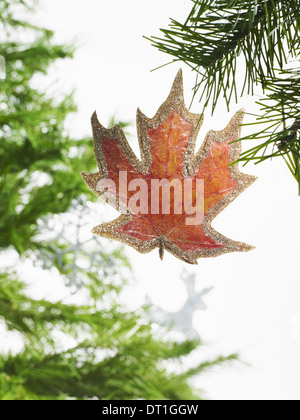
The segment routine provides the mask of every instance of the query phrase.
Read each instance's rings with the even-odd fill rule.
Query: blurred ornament
[[[160,325],[166,326],[171,323],[174,331],[175,330],[182,332],[190,338],[199,338],[199,332],[194,328],[193,321],[194,313],[199,310],[205,310],[208,308],[202,299],[213,290],[214,287],[206,288],[199,292],[196,291],[196,274],[187,272],[186,270],[183,270],[181,277],[186,287],[188,296],[186,302],[180,310],[174,313],[164,310],[157,305],[153,304],[148,294],[145,300],[150,307],[149,320]]]
[[[37,238],[40,244],[40,248],[35,256],[34,262],[43,268],[48,270],[56,267],[63,276],[67,285],[77,289],[83,286],[86,275],[98,277],[103,280],[109,277],[111,281],[121,276],[122,269],[120,267],[120,262],[125,263],[126,260],[123,255],[122,247],[117,248],[106,244],[90,232],[91,228],[90,223],[90,216],[99,217],[99,204],[89,202],[83,195],[77,199],[73,201],[67,213],[49,218],[45,217],[39,222],[39,234]]]

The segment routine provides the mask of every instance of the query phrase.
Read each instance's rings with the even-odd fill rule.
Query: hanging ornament
[[[255,177],[243,174],[238,170],[238,163],[231,166],[239,157],[241,152],[240,135],[243,112],[237,113],[223,131],[209,131],[199,152],[194,154],[196,139],[203,121],[202,116],[190,113],[185,106],[184,101],[182,71],[179,71],[167,100],[160,108],[153,119],[149,119],[138,110],[137,117],[138,136],[141,152],[141,162],[133,153],[120,126],[106,129],[99,123],[96,113],[92,116],[92,125],[95,143],[95,153],[99,169],[99,173],[91,174],[82,173],[83,179],[96,195],[105,199],[122,214],[117,220],[97,227],[92,231],[99,236],[117,240],[131,246],[141,253],[147,253],[158,248],[162,260],[165,249],[186,263],[197,264],[197,259],[203,257],[213,257],[232,252],[244,252],[252,250],[252,246],[230,240],[214,230],[210,225],[213,219],[248,187],[255,181]]]

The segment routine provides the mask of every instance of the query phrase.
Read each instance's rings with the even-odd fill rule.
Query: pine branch
[[[201,76],[201,80],[195,87],[195,92],[201,91],[201,101],[203,98],[205,107],[211,99],[213,112],[221,95],[224,95],[228,108],[233,96],[237,102],[239,93],[253,94],[255,85],[259,82],[266,88],[266,79],[275,76],[274,68],[282,69],[287,61],[287,55],[295,56],[299,43],[298,33],[300,24],[300,0],[293,0],[286,2],[275,0],[230,0],[193,0],[195,4],[186,22],[182,24],[172,19],[169,29],[162,29],[164,38],[151,37],[152,44],[161,51],[175,57],[173,62],[183,61]],[[238,87],[237,78],[237,61],[239,57],[243,58],[245,66],[244,85]]]
[[[288,167],[299,186],[299,196],[300,194],[300,90],[300,68],[293,68],[284,71],[277,77],[267,79],[267,96],[258,103],[261,107],[261,115],[254,124],[262,127],[262,129],[242,139],[243,140],[259,141],[260,144],[241,154],[240,162],[246,163],[253,161],[260,163],[270,158],[283,157]]]

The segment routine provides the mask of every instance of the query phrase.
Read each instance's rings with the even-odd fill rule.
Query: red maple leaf
[[[213,257],[230,252],[252,250],[251,246],[230,240],[215,231],[211,226],[212,220],[243,191],[254,182],[257,178],[239,173],[238,165],[228,166],[238,159],[241,151],[240,142],[233,142],[240,138],[240,127],[243,117],[242,112],[236,114],[226,128],[221,132],[210,131],[197,155],[194,155],[196,139],[203,120],[199,115],[191,114],[184,105],[182,71],[177,75],[168,99],[161,107],[153,119],[149,119],[138,110],[137,117],[138,135],[142,160],[138,160],[130,147],[120,126],[106,130],[99,122],[95,113],[92,118],[92,124],[95,143],[95,153],[99,169],[97,174],[81,174],[89,187],[99,196],[115,199],[115,207],[124,213],[115,221],[97,227],[92,231],[101,236],[118,240],[133,247],[143,254],[159,247],[161,258],[165,249],[186,262],[196,264],[199,257]],[[178,193],[182,198],[181,203],[175,200],[176,193],[175,188],[169,188],[169,212],[163,211],[164,190],[160,190],[160,195],[153,196],[152,180],[160,181],[164,180],[184,183],[188,179],[192,184],[190,195],[191,204],[196,210],[199,202],[203,209],[202,219],[196,224],[187,224],[187,218],[191,217],[184,206],[184,188]],[[204,194],[202,200],[196,201],[200,190],[196,188],[196,180],[204,181]],[[132,188],[132,181],[141,188]],[[141,189],[143,185],[148,186],[147,190]]]

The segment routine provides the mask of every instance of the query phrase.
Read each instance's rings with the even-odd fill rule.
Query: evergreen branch
[[[236,101],[238,96],[236,92],[253,94],[253,90],[258,81],[266,88],[266,79],[275,76],[274,69],[278,68],[282,70],[287,61],[287,53],[295,57],[297,45],[299,45],[300,9],[300,0],[285,2],[274,0],[229,0],[193,0],[195,4],[190,15],[184,25],[172,19],[169,29],[162,29],[163,38],[155,37],[149,38],[153,45],[161,51],[173,56],[175,61],[179,60],[184,62],[201,75],[201,80],[195,87],[196,92],[202,90],[202,97],[205,101],[205,107],[211,98],[213,112],[222,93],[229,108],[234,92]],[[236,64],[239,56],[243,57],[245,65],[244,86],[239,89],[236,75]]]
[[[283,157],[288,167],[299,186],[299,195],[300,193],[300,100],[300,69],[292,68],[284,71],[277,77],[267,79],[267,89],[268,93],[266,97],[258,103],[261,107],[262,116],[253,124],[264,127],[260,130],[240,140],[260,141],[258,145],[241,154],[239,161],[245,163],[252,161],[256,163],[260,163],[270,158]]]

